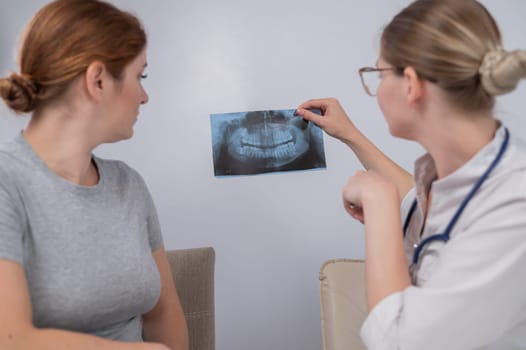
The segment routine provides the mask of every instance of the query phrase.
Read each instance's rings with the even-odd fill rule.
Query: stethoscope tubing
[[[448,224],[444,232],[433,235],[426,238],[418,244],[415,248],[412,261],[414,265],[417,265],[421,252],[426,245],[433,241],[439,241],[448,242],[450,238],[450,233],[454,227],[460,216],[468,204],[485,181],[500,161],[502,158],[509,144],[509,132],[507,128],[504,128],[505,134],[504,139],[496,156],[490,165],[478,180],[463,200]],[[417,199],[415,198],[411,206],[403,226],[404,237],[406,236],[408,227],[412,216],[413,215],[417,205]]]

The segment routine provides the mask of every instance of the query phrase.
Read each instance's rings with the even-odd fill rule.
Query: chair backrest
[[[323,350],[361,350],[366,348],[360,337],[360,328],[367,314],[366,298],[365,291],[364,260],[333,259],[327,261],[321,266],[319,274],[320,288],[320,306],[323,346]]]
[[[215,253],[213,247],[200,247],[196,248],[173,250],[167,251],[167,255],[176,287],[185,316],[188,327],[189,339],[189,350],[215,350],[215,324],[214,291]]]

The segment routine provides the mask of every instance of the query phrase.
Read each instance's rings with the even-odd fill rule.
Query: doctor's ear
[[[85,73],[86,87],[89,95],[97,100],[99,99],[105,87],[108,72],[105,66],[102,62],[96,61],[90,64],[87,69]]]
[[[405,67],[403,74],[405,81],[406,79],[407,93],[407,101],[409,105],[413,105],[421,100],[425,93],[425,82],[418,74],[414,68],[410,67]]]

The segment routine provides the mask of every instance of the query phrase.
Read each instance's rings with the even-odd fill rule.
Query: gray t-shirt
[[[163,245],[159,223],[153,201],[143,180],[138,173],[122,162],[93,158],[100,175],[100,182],[94,186],[78,186],[53,173],[43,162],[20,133],[13,141],[0,146],[0,258],[15,261],[22,265],[25,271],[31,298],[34,325],[39,328],[53,328],[75,331],[123,341],[142,341],[141,315],[152,309],[160,296],[160,278],[152,253]]]

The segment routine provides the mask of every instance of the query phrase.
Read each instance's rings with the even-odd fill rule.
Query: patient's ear
[[[88,67],[85,73],[86,88],[89,95],[92,98],[96,101],[100,101],[102,97],[103,92],[106,87],[107,71],[105,66],[102,62],[94,61]]]
[[[421,101],[425,94],[425,86],[426,82],[424,79],[420,78],[418,74],[414,68],[410,67],[406,67],[403,73],[405,81],[406,79],[407,93],[407,101],[409,105],[413,105]]]

